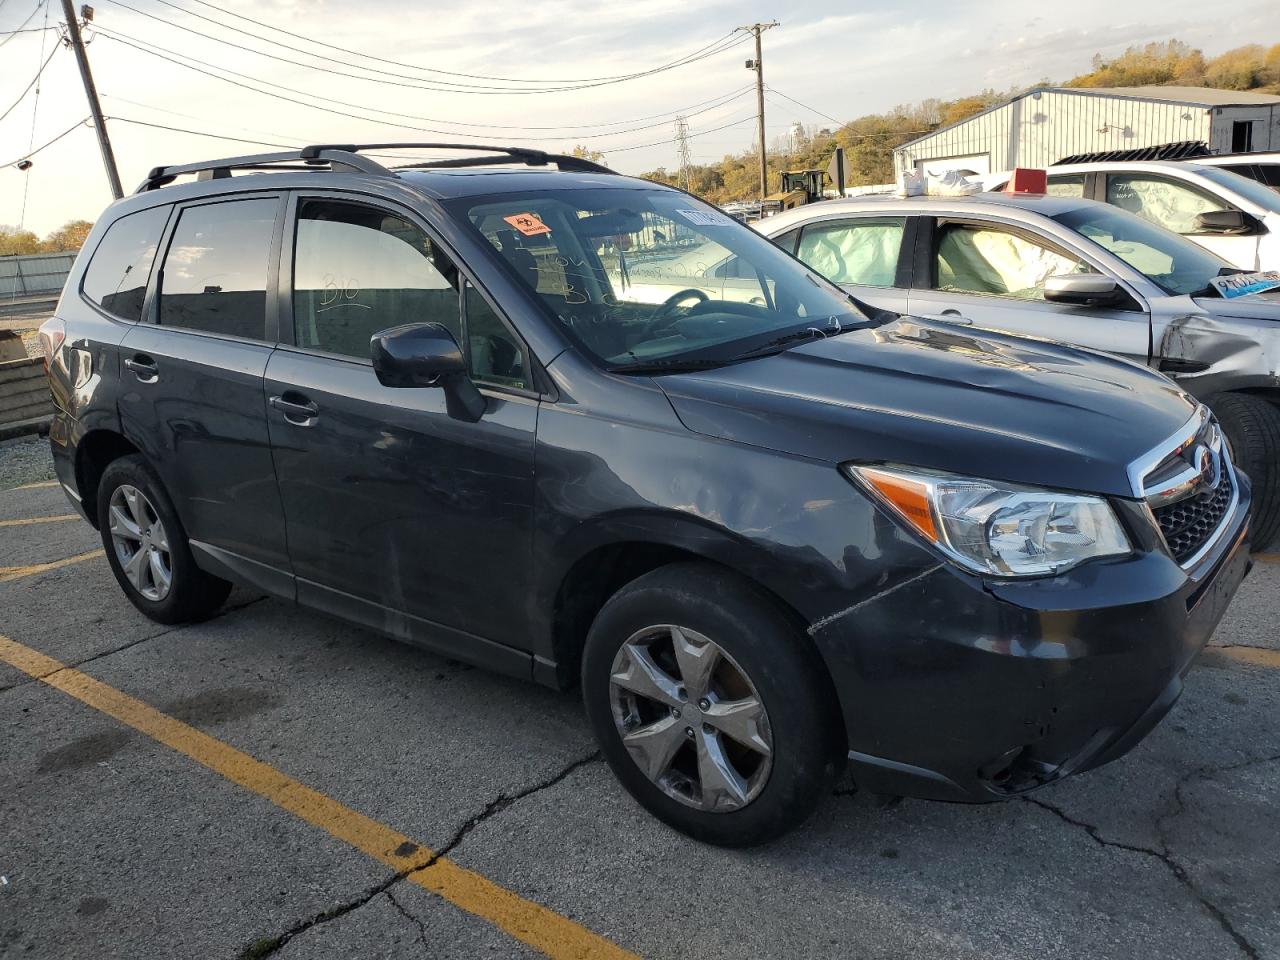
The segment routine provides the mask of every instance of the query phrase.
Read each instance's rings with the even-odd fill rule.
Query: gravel
[[[27,437],[0,443],[0,491],[26,484],[49,480],[55,478],[48,439],[41,437]]]

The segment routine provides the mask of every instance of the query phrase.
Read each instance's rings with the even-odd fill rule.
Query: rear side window
[[[273,232],[279,206],[277,199],[250,199],[183,208],[164,260],[159,299],[159,324],[257,340],[266,340],[265,320],[266,284]]]
[[[141,319],[144,297],[152,265],[171,207],[167,205],[145,210],[122,217],[110,226],[94,253],[85,274],[82,286],[83,294],[94,303],[120,319],[136,323]]]
[[[1050,196],[1073,198],[1084,198],[1086,174],[1065,174],[1048,177],[1046,193]]]
[[[1126,210],[1177,233],[1192,234],[1196,232],[1195,219],[1201,213],[1231,209],[1229,204],[1192,187],[1166,179],[1143,174],[1111,174],[1107,181],[1107,202]]]
[[[881,217],[825,222],[803,228],[796,257],[836,283],[883,287],[894,287],[905,225],[905,217]]]

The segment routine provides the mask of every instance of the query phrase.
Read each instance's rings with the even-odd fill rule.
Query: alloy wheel
[[[637,632],[621,646],[614,659],[610,677],[610,699],[615,724],[625,747],[640,770],[667,795],[686,805],[707,812],[729,812],[747,806],[764,788],[772,765],[773,743],[767,711],[751,679],[726,651],[702,634],[676,625],[656,625]]]
[[[126,484],[118,487],[112,495],[109,506],[109,529],[118,561],[128,581],[141,596],[152,601],[161,601],[169,594],[172,584],[172,560],[166,530],[154,506],[138,488]]]

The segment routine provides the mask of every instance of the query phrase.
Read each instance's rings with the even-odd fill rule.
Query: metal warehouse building
[[[1084,155],[1177,144],[1188,150],[1217,154],[1280,149],[1280,96],[1196,87],[1154,86],[1118,88],[1041,88],[910,142],[894,151],[896,171],[939,175],[955,168],[981,174],[1018,167],[1041,167]]]

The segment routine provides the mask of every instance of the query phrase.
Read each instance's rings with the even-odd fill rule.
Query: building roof
[[[1074,88],[1060,87],[1052,88],[1054,92],[1106,96],[1122,97],[1207,106],[1260,105],[1280,105],[1280,96],[1246,91],[1239,91],[1191,86],[1175,86],[1151,85],[1130,87],[1094,87]]]

